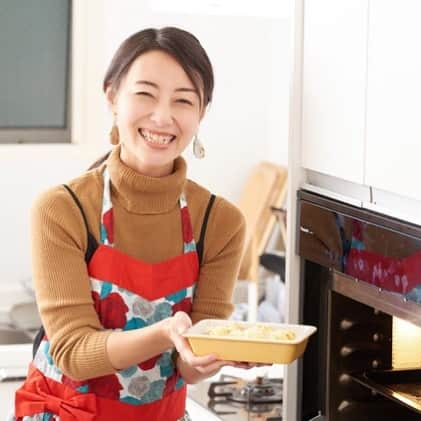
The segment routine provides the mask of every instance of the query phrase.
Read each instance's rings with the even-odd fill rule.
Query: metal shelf
[[[421,414],[421,370],[391,370],[366,372],[350,375],[354,380],[363,385],[393,401],[397,402],[418,413]]]

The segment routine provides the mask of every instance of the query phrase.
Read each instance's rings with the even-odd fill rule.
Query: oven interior
[[[335,291],[330,286],[333,271],[308,261],[304,263],[308,281],[305,286],[303,320],[305,324],[317,325],[319,334],[310,341],[302,362],[302,420],[308,420],[320,413],[325,415],[329,421],[356,421],[421,420],[421,328],[410,322],[400,319]]]

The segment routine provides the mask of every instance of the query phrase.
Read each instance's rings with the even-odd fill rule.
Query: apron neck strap
[[[113,208],[111,200],[111,182],[109,172],[106,166],[103,173],[103,183],[104,181],[101,218],[100,237],[101,244],[107,245],[112,247],[114,244],[114,225]],[[181,216],[183,239],[183,252],[186,253],[196,251],[196,244],[194,240],[190,215],[188,210],[187,203],[184,192],[182,192],[179,198],[179,204]]]

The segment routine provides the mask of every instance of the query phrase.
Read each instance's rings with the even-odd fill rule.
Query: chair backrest
[[[247,225],[247,230],[245,252],[240,269],[240,279],[257,281],[257,276],[259,263],[259,257],[264,251],[273,229],[276,222],[276,215],[271,211],[271,206],[282,207],[285,201],[287,181],[287,169],[278,165],[269,162],[263,161],[253,168],[245,184],[239,199],[238,205],[245,217]]]

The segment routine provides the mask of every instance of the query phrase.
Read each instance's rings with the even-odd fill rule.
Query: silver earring
[[[203,159],[205,156],[205,151],[204,147],[199,139],[197,133],[194,137],[193,144],[193,153],[195,157],[199,159]]]

